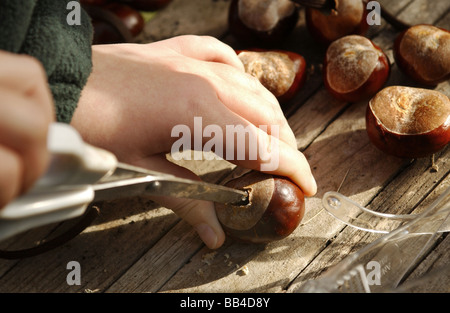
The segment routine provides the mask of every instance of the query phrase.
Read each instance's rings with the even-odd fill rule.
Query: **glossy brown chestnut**
[[[122,15],[108,9],[108,5],[97,5],[83,4],[83,8],[89,15],[92,21],[94,31],[93,38],[93,44],[107,44],[129,42],[133,42],[133,36],[128,26],[126,25]],[[134,13],[141,14],[134,10]],[[134,9],[127,7],[131,10]]]
[[[290,51],[278,50],[273,50],[253,49],[251,50],[239,50],[237,53],[244,66],[247,73],[255,77],[270,91],[276,96],[280,103],[288,102],[303,86],[306,79],[306,61],[302,55]]]
[[[441,82],[450,79],[450,31],[430,25],[424,25],[422,24],[413,26],[399,34],[395,41],[394,48],[394,56],[399,68],[407,75],[418,83],[430,86],[434,86]]]
[[[93,45],[100,44],[108,44],[123,43],[125,40],[119,31],[111,24],[107,22],[99,20],[92,20],[93,30],[94,28],[93,41]]]
[[[115,14],[123,23],[129,31],[133,37],[138,35],[143,29],[145,25],[145,22],[140,12],[134,9],[127,5],[119,3],[111,3],[104,6],[105,9]]]
[[[437,91],[426,89],[398,86],[390,86],[380,91],[369,103],[366,114],[366,129],[371,142],[381,150],[388,154],[404,158],[415,158],[424,157],[436,153],[447,145],[450,141],[450,101],[447,96]]]
[[[356,102],[371,97],[383,87],[389,77],[390,71],[390,66],[388,58],[382,50],[369,39],[358,35],[350,35],[341,38],[335,41],[328,47],[325,58],[324,63],[323,77],[325,86],[332,96],[340,100],[352,102]]]
[[[252,171],[236,179],[229,181],[226,186],[249,191],[249,200],[248,204],[242,205],[230,205],[216,204],[215,207],[218,218],[228,236],[241,241],[255,243],[267,243],[273,241],[282,239],[290,235],[297,227],[304,216],[305,206],[304,195],[300,188],[288,179],[255,171]]]
[[[292,31],[296,26],[299,16],[299,12],[297,6],[289,0],[232,0],[229,10],[228,21],[230,33],[239,41],[247,45],[251,45],[259,47],[266,47],[275,45],[283,41]]]
[[[128,5],[138,10],[147,11],[155,11],[163,8],[169,4],[172,0],[119,0],[119,1]]]
[[[325,14],[320,10],[308,7],[305,8],[306,26],[315,39],[321,43],[327,45],[340,38],[351,34],[364,35],[367,31],[369,27],[367,20],[368,12],[366,8],[367,1],[363,0],[336,0],[335,8],[329,14]]]

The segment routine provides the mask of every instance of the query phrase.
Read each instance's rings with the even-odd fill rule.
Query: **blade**
[[[151,171],[125,164],[119,164],[118,168],[114,174],[109,178],[94,185],[95,197],[94,201],[98,201],[113,200],[123,198],[139,196],[166,196],[180,198],[185,198],[211,201],[226,204],[243,204],[248,202],[248,192],[214,184],[180,178],[167,174]]]
[[[101,183],[105,182],[109,182],[123,180],[127,179],[147,176],[164,177],[175,177],[175,176],[168,174],[160,172],[150,170],[140,167],[124,163],[119,162],[116,167],[114,171],[111,175],[104,178],[100,181]]]

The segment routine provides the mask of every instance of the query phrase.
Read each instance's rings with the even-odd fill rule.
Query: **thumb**
[[[215,211],[214,204],[209,201],[196,200],[163,196],[152,196],[150,199],[171,210],[181,218],[193,226],[204,243],[211,249],[219,248],[225,242],[225,234],[217,218]],[[177,165],[167,160],[164,155],[156,155],[138,161],[133,162],[134,165],[161,172],[173,175],[177,177],[200,181],[199,177],[187,169]]]

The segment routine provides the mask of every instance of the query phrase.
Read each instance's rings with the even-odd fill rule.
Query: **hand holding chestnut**
[[[277,142],[278,149],[266,152],[276,153],[278,166],[272,173],[289,177],[308,196],[314,195],[317,187],[306,158],[297,148],[296,138],[285,117],[276,98],[254,78],[247,74],[234,49],[212,37],[194,36],[180,36],[148,44],[97,45],[92,47],[93,71],[84,89],[71,123],[88,143],[112,151],[120,161],[186,178],[199,179],[193,173],[169,161],[166,157],[171,151],[178,138],[172,134],[175,125],[186,125],[194,132],[195,117],[202,117],[204,125],[218,125],[223,130],[229,125],[241,125],[257,132],[257,147],[268,148],[268,142]],[[224,241],[225,235],[216,217],[214,206],[212,202],[170,198],[156,201],[175,212],[194,227],[209,248],[218,248]],[[232,146],[233,157],[229,160],[240,167],[258,170],[265,161],[259,148],[257,158],[235,157],[242,146],[237,144]],[[201,143],[202,147],[211,139],[204,136]],[[278,126],[274,135],[272,125]],[[269,126],[265,131],[260,125]],[[246,150],[244,155],[249,155],[250,151]]]

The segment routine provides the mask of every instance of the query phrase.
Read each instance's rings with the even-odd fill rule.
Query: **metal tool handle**
[[[93,184],[103,177],[113,172],[117,164],[117,160],[114,155],[104,150],[86,144],[76,130],[69,125],[60,123],[53,123],[49,129],[47,145],[52,157],[49,168],[30,190],[0,210],[0,240],[35,227],[72,218],[83,214],[87,206],[94,198]]]

